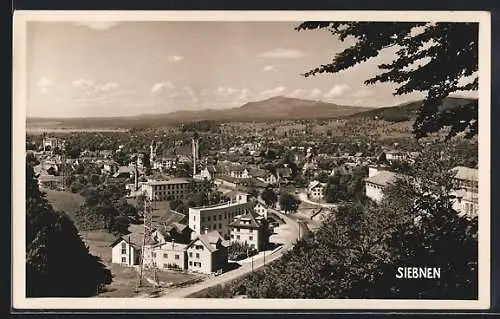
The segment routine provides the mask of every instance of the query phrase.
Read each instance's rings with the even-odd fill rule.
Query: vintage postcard
[[[17,309],[302,309],[488,309],[490,302],[490,19],[489,12],[280,11],[51,12],[23,11],[14,13],[13,91],[13,307]]]

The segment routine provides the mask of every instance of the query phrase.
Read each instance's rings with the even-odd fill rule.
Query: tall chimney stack
[[[137,158],[136,159],[135,163],[134,178],[134,183],[135,191],[139,190],[138,189],[138,173]]]
[[[196,167],[198,156],[198,141],[196,137],[192,139],[192,147],[193,165],[193,177],[197,176],[196,175]]]

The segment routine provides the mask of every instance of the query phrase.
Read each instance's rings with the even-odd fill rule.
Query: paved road
[[[298,194],[299,199],[303,202],[308,203],[314,205],[320,206],[326,208],[335,208],[338,206],[337,204],[323,203],[316,202],[312,201],[307,198],[307,194],[306,194],[302,192]]]
[[[263,266],[265,261],[266,264],[279,258],[287,251],[292,249],[297,240],[303,231],[299,231],[299,224],[294,220],[274,209],[269,209],[272,211],[284,220],[286,222],[275,229],[275,234],[270,237],[270,242],[282,244],[278,249],[272,252],[266,253],[265,257],[260,255],[254,258],[253,262],[242,262],[240,267],[223,274],[216,277],[212,277],[200,283],[194,285],[168,292],[167,292],[159,298],[183,298],[195,293],[216,285],[226,283],[251,272]]]

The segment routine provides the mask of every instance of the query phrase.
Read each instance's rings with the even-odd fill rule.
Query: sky
[[[380,84],[365,86],[362,82],[378,73],[377,64],[392,61],[393,53],[388,51],[374,59],[342,72],[305,78],[301,74],[319,65],[329,63],[334,55],[348,46],[350,41],[342,42],[324,30],[298,32],[294,30],[298,22],[87,22],[29,22],[27,32],[27,68],[28,90],[27,117],[92,117],[129,116],[186,110],[219,109],[238,107],[248,102],[261,100],[275,96],[283,96],[322,101],[345,105],[378,107],[395,105],[424,97],[420,94],[393,97],[394,84]]]

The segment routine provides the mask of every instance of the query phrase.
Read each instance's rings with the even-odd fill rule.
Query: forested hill
[[[424,102],[420,100],[389,107],[375,108],[370,110],[357,113],[346,116],[343,118],[375,118],[392,122],[401,122],[411,120],[415,118],[419,109]],[[440,110],[443,110],[465,105],[475,100],[475,99],[452,97],[448,97],[443,100]]]

